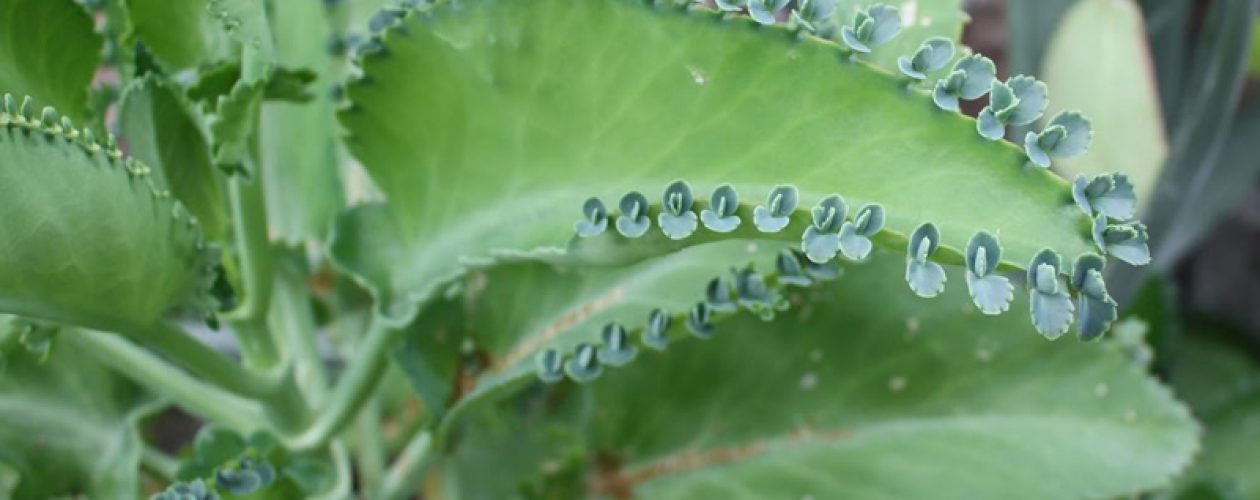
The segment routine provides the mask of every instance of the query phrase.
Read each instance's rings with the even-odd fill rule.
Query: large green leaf
[[[447,486],[469,498],[507,498],[521,485],[559,483],[611,495],[630,493],[643,498],[1105,498],[1156,489],[1185,467],[1196,449],[1196,427],[1185,409],[1116,344],[1047,343],[1018,314],[989,318],[959,307],[967,295],[956,287],[935,300],[920,299],[886,276],[902,269],[901,256],[880,253],[869,265],[850,267],[836,284],[815,291],[811,303],[768,324],[740,315],[720,324],[713,340],[678,342],[662,353],[646,352],[625,368],[609,368],[595,383],[574,387],[568,382],[498,408],[497,417],[475,412],[444,469],[451,471]],[[951,280],[960,280],[959,269],[951,267]]]
[[[1132,0],[1080,0],[1066,12],[1046,51],[1043,67],[1044,80],[1054,90],[1047,117],[1065,110],[1079,110],[1090,118],[1097,141],[1087,152],[1079,157],[1057,161],[1055,166],[1070,177],[1083,173],[1090,176],[1118,171],[1126,173],[1138,196],[1140,211],[1154,186],[1168,151],[1158,92],[1140,10]]]
[[[155,409],[152,400],[136,387],[88,359],[78,346],[59,341],[48,360],[41,364],[29,356],[14,356],[0,382],[0,464],[6,464],[18,472],[18,481],[13,498],[48,498],[58,495],[83,495],[89,498],[137,498],[141,493],[139,466],[143,445],[136,426],[138,420]]]
[[[302,67],[314,70],[320,75],[311,85],[313,97],[309,103],[267,102],[263,104],[260,128],[262,169],[268,204],[268,220],[274,235],[283,241],[300,242],[309,238],[322,238],[329,228],[337,210],[341,208],[343,196],[338,176],[338,155],[335,139],[334,103],[329,76],[333,68],[333,62],[325,44],[330,32],[323,4],[315,1],[273,3],[275,32],[280,63],[288,67]]]
[[[873,200],[888,208],[888,232],[905,235],[925,220],[940,226],[944,244],[956,253],[977,230],[1001,234],[1005,263],[1020,266],[1046,246],[1072,257],[1093,247],[1080,234],[1086,217],[1069,204],[1066,184],[1047,171],[1027,168],[1020,149],[978,138],[973,120],[936,109],[925,94],[906,91],[902,79],[863,63],[846,63],[836,45],[735,19],[622,0],[568,1],[477,0],[440,5],[408,16],[362,61],[364,78],[347,87],[352,106],[340,117],[350,132],[349,145],[388,197],[390,210],[353,210],[340,223],[340,232],[354,239],[333,245],[340,266],[367,280],[386,303],[422,301],[446,277],[460,273],[461,257],[483,259],[501,249],[530,250],[569,242],[584,199],[597,195],[611,205],[626,191],[639,190],[655,201],[666,184],[679,177],[690,180],[700,196],[728,181],[750,202],[760,202],[774,184],[795,183],[802,191],[802,212],[827,193],[840,192],[854,207]],[[368,253],[389,253],[394,259],[362,258]]]
[[[201,241],[200,229],[184,208],[147,174],[147,166],[123,157],[117,149],[88,140],[82,133],[0,112],[0,221],[0,311],[109,330],[145,328],[175,307],[201,300],[213,262]]]
[[[208,8],[211,0],[124,0],[132,28],[131,38],[142,42],[165,67],[170,72],[196,67],[227,57],[229,53],[229,44],[220,22],[209,15]]]
[[[192,114],[192,104],[184,101],[181,90],[152,74],[133,81],[125,90],[119,104],[118,126],[132,156],[154,167],[155,178],[171,189],[173,196],[182,201],[199,221],[210,239],[223,242],[227,230],[228,216],[222,180],[217,176],[203,132]]]
[[[100,59],[103,41],[93,30],[93,21],[83,8],[72,0],[0,0],[0,91],[33,96],[44,102],[54,106],[75,120],[82,121],[88,118],[88,88]]]

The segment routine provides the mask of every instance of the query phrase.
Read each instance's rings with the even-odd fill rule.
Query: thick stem
[[[141,456],[141,466],[151,474],[161,481],[168,483],[174,481],[179,467],[179,461],[175,458],[157,449],[150,446],[145,446]]]
[[[378,318],[374,321],[367,334],[358,344],[346,372],[338,382],[329,399],[311,424],[306,430],[288,440],[289,447],[298,450],[309,450],[321,447],[340,432],[357,413],[383,376],[387,363],[385,356],[402,330],[387,326],[384,321]]]
[[[358,417],[355,424],[356,430],[355,462],[358,468],[361,487],[361,491],[374,491],[381,483],[384,473],[386,457],[384,447],[383,437],[380,423],[381,413],[378,395],[369,398],[364,408]]]
[[[327,398],[328,377],[323,359],[318,350],[316,327],[311,306],[311,296],[305,280],[307,275],[301,252],[277,249],[275,285],[270,314],[270,326],[279,338],[293,365],[294,376],[298,387],[309,402],[319,405]]]
[[[382,484],[381,488],[373,498],[379,500],[388,500],[408,498],[418,490],[426,475],[427,469],[433,458],[431,451],[432,445],[432,435],[426,430],[418,433],[411,439],[391,466]]]
[[[265,316],[270,304],[272,289],[272,258],[267,231],[267,221],[261,180],[250,181],[237,174],[229,180],[229,196],[245,294],[244,299],[236,309],[223,316],[233,328],[248,367],[264,369],[269,368],[281,361],[276,346],[266,327]]]
[[[84,330],[71,335],[66,335],[61,338],[79,344],[99,361],[150,390],[169,399],[182,408],[207,421],[217,423],[242,432],[247,432],[263,427],[266,420],[263,409],[259,403],[243,398],[200,380],[156,357],[144,349],[115,334],[88,330]]]
[[[239,365],[196,340],[180,328],[169,323],[162,322],[144,332],[138,332],[133,338],[148,345],[196,375],[220,387],[241,395],[253,398],[266,398],[272,396],[279,385],[279,378],[264,377],[244,369]]]

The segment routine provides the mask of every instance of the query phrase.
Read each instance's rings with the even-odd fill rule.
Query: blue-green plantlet
[[[858,53],[870,53],[873,48],[887,42],[897,35],[901,29],[901,19],[896,8],[883,4],[874,4],[855,14],[851,25],[844,26],[841,30],[841,39],[848,48]]]
[[[1010,78],[1005,82],[994,81],[989,92],[989,105],[982,109],[977,118],[976,127],[981,136],[991,140],[1001,139],[1005,134],[1005,126],[1010,125],[1027,125],[1040,118],[1048,103],[1048,91],[1046,85],[1030,76],[1021,75]]]
[[[731,312],[736,310],[738,306],[731,294],[732,290],[728,281],[720,277],[716,277],[709,281],[705,289],[705,302],[709,310],[716,312]]]
[[[738,304],[764,320],[769,320],[773,318],[776,311],[786,310],[787,306],[786,302],[777,291],[768,286],[764,277],[751,266],[740,269],[731,269],[734,276],[735,290]]]
[[[715,0],[715,4],[719,10],[729,12],[738,12],[743,10],[748,4],[749,0]]]
[[[265,488],[273,483],[277,477],[274,467],[267,462],[253,459],[246,457],[231,466],[220,467],[215,473],[215,482],[217,486],[235,495],[247,495]]]
[[[648,200],[644,195],[636,191],[632,191],[623,196],[618,205],[620,213],[616,219],[615,226],[618,232],[622,235],[629,238],[637,238],[645,234],[651,226],[648,214]]]
[[[924,41],[911,57],[902,56],[898,60],[898,67],[903,74],[916,81],[921,81],[927,78],[927,74],[941,70],[954,57],[954,45],[951,40],[941,37],[933,37]],[[965,72],[963,78],[966,79]]]
[[[785,285],[799,287],[805,287],[813,284],[813,280],[802,266],[802,264],[796,253],[787,249],[780,251],[776,257],[776,270],[778,274],[778,281]]]
[[[727,233],[735,230],[741,222],[740,217],[736,214],[739,204],[738,194],[730,184],[724,184],[714,189],[708,201],[708,207],[700,213],[701,220],[708,229],[721,233]]]
[[[1087,149],[1091,139],[1092,131],[1090,122],[1078,112],[1066,111],[1060,113],[1053,117],[1044,129],[1040,133],[1030,131],[1025,135],[1024,144],[1025,152],[1033,163],[1042,167],[1050,167],[1052,158],[1067,158],[1081,154]]]
[[[810,211],[812,225],[806,229],[802,236],[801,248],[810,261],[817,263],[824,263],[832,260],[840,249],[840,231],[844,224],[844,220],[847,210],[847,204],[839,194],[832,194],[820,200]]]
[[[1078,338],[1084,341],[1092,340],[1101,336],[1118,316],[1118,306],[1106,289],[1102,273],[1106,261],[1097,254],[1088,253],[1080,255],[1074,264],[1071,277],[1072,286],[1078,292],[1077,307],[1079,318],[1077,325]]]
[[[672,323],[672,318],[661,309],[657,308],[652,310],[649,314],[647,325],[643,333],[642,338],[643,344],[657,351],[662,351],[666,349],[669,343],[668,332]]]
[[[586,343],[579,343],[573,350],[573,354],[565,363],[565,372],[573,381],[581,383],[589,382],[599,377],[603,371],[599,353],[600,348],[592,344]]]
[[[690,186],[684,181],[679,180],[667,185],[662,198],[662,211],[658,216],[658,223],[663,233],[671,239],[677,240],[686,238],[696,231],[698,224],[696,214],[692,211],[693,197]]]
[[[773,25],[776,21],[776,15],[787,6],[789,0],[747,0],[747,7],[749,16],[757,22],[763,25]]]
[[[1033,324],[1039,333],[1052,340],[1056,339],[1068,331],[1073,320],[1074,310],[1073,302],[1066,289],[1060,282],[1059,277],[1062,265],[1062,258],[1054,250],[1046,249],[1036,255],[1028,266],[1027,276],[1030,310]]]
[[[928,260],[939,248],[940,232],[933,223],[923,223],[915,229],[908,240],[905,279],[912,291],[917,295],[924,298],[932,298],[944,291],[947,278],[944,268],[940,264]]]
[[[689,311],[687,316],[686,325],[688,329],[694,336],[704,339],[711,338],[714,331],[714,326],[711,322],[711,311],[706,302],[698,302]]]
[[[969,54],[959,59],[954,65],[949,74],[937,81],[932,94],[933,102],[942,109],[948,111],[958,111],[960,99],[972,100],[980,98],[989,92],[996,76],[996,67],[991,59],[979,54]]]
[[[638,353],[637,347],[630,343],[629,335],[624,327],[617,323],[608,323],[601,332],[602,344],[598,352],[600,363],[610,366],[622,366],[632,361]]]
[[[1083,174],[1079,174],[1072,183],[1072,195],[1075,202],[1085,214],[1092,217],[1096,214],[1119,220],[1127,220],[1133,217],[1136,207],[1136,198],[1134,187],[1125,175],[1117,173],[1099,175],[1090,180]]]
[[[996,237],[984,231],[975,234],[968,243],[966,253],[966,280],[973,303],[983,313],[989,315],[997,315],[1007,310],[1013,298],[1013,287],[1008,278],[996,272],[1002,253],[1002,249]]]
[[[575,224],[575,228],[578,235],[582,237],[592,237],[601,234],[606,230],[608,223],[608,215],[606,207],[600,199],[592,197],[588,199],[583,203],[582,210],[583,217]]]
[[[535,359],[536,366],[538,375],[541,380],[547,383],[555,383],[561,381],[564,376],[564,358],[559,351],[553,348],[549,348],[539,352]]]
[[[1144,265],[1150,263],[1150,253],[1147,241],[1148,237],[1146,226],[1139,222],[1111,223],[1106,215],[1100,213],[1095,218],[1092,227],[1092,236],[1097,247],[1107,255],[1111,255],[1132,265]]]
[[[799,198],[798,189],[792,185],[779,185],[772,189],[767,197],[766,205],[759,205],[754,210],[754,223],[758,230],[765,233],[776,233],[785,228],[790,222],[790,216],[797,206]]]
[[[837,0],[798,0],[791,13],[792,19],[803,28],[813,33],[817,33],[821,27],[829,23],[837,8]]]
[[[170,486],[164,491],[153,497],[154,500],[219,500],[221,497],[215,492],[207,487],[204,481],[199,478],[187,483],[175,483]]]
[[[871,238],[884,228],[884,210],[882,205],[872,203],[864,205],[858,210],[853,220],[844,222],[839,232],[839,250],[846,257],[853,260],[864,260],[869,254],[873,246]]]

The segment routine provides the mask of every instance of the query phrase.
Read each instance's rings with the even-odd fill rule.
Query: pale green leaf
[[[132,27],[131,38],[143,42],[148,49],[169,72],[198,67],[228,57],[230,53],[228,39],[220,22],[209,15],[208,8],[210,0],[126,0],[125,5]]]
[[[83,8],[72,0],[0,0],[0,93],[7,92],[17,95],[30,95],[42,102],[56,107],[64,114],[79,122],[89,119],[88,100],[88,89],[97,66],[100,62],[103,40],[94,32],[92,19]]]

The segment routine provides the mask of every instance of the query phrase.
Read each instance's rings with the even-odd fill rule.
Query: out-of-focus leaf
[[[331,83],[332,60],[325,44],[330,33],[323,3],[314,1],[287,1],[274,3],[274,25],[280,65],[313,69],[318,76],[310,86],[311,99],[306,103],[268,102],[263,104],[260,128],[261,146],[261,166],[267,198],[268,220],[273,234],[281,241],[296,243],[312,238],[323,238],[342,203],[343,196],[338,174],[338,156],[335,139],[336,128]]]
[[[1057,160],[1054,165],[1070,178],[1083,173],[1088,177],[1117,171],[1124,172],[1135,189],[1140,211],[1154,185],[1168,152],[1159,100],[1140,10],[1131,0],[1080,0],[1067,11],[1046,50],[1041,76],[1053,92],[1046,117],[1065,110],[1079,110],[1091,121],[1095,139],[1085,154],[1071,159]]]
[[[1024,74],[1033,75],[1041,66],[1043,56],[1061,18],[1067,10],[1077,0],[1007,0],[1004,4],[1007,43],[1005,48],[1007,74],[1012,75]]]
[[[1190,12],[1196,0],[1138,0],[1146,22],[1147,38],[1150,46],[1166,129],[1171,130],[1176,126],[1181,109],[1180,100],[1188,78],[1184,71],[1190,46],[1188,42],[1191,24],[1194,20]]]
[[[810,303],[767,324],[747,317],[731,317],[709,341],[680,341],[664,353],[647,352],[627,367],[607,371],[598,381],[580,388],[564,384],[499,408],[500,413],[517,412],[521,417],[477,418],[453,456],[459,493],[472,498],[503,498],[541,481],[571,475],[572,453],[587,457],[575,466],[586,493],[647,498],[1101,498],[1131,494],[1160,486],[1188,464],[1196,447],[1196,428],[1187,411],[1113,343],[1045,342],[1019,314],[990,318],[959,307],[969,301],[964,287],[952,287],[939,297],[925,301],[888,276],[901,270],[902,257],[877,253],[868,264],[848,267],[839,282],[818,290]],[[952,282],[962,282],[961,269],[951,266]],[[1017,307],[1028,307],[1022,293]]]
[[[88,88],[101,57],[102,38],[93,31],[93,22],[86,11],[72,0],[0,0],[0,93],[8,92],[19,96],[29,95],[48,105],[56,107],[60,113],[81,123],[89,117],[88,100]]]
[[[132,38],[143,42],[168,72],[172,73],[222,59],[229,55],[229,41],[220,22],[209,15],[208,8],[209,0],[127,0],[125,4],[132,27]]]
[[[228,215],[221,177],[216,174],[203,133],[178,89],[153,74],[133,81],[124,91],[119,105],[118,126],[133,156],[154,168],[154,175],[197,217],[209,240],[224,241],[228,223]]]
[[[1206,427],[1203,448],[1194,465],[1181,480],[1176,490],[1186,490],[1200,483],[1216,483],[1241,498],[1260,498],[1260,475],[1256,474],[1260,459],[1260,408],[1260,364],[1241,347],[1224,343],[1213,338],[1228,330],[1197,322],[1187,326],[1195,333],[1178,341],[1177,359],[1171,372],[1171,381],[1178,395],[1190,404],[1195,414]]]
[[[139,420],[156,409],[157,405],[139,389],[92,361],[72,342],[60,342],[47,362],[40,364],[30,357],[14,356],[0,382],[0,462],[18,473],[13,498],[47,498],[55,496],[81,494],[93,498],[138,498],[141,493],[139,470],[143,442],[135,426]]]

